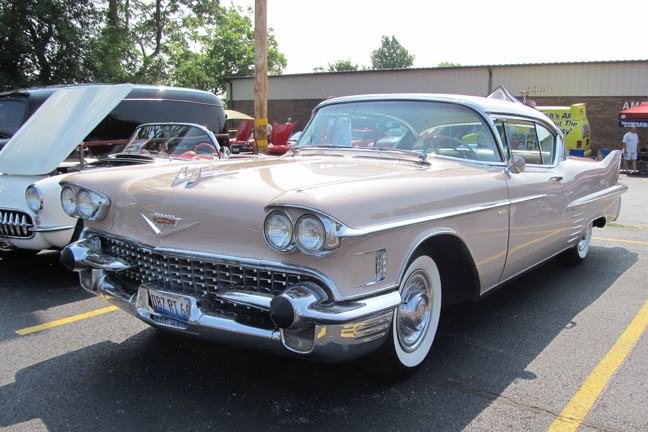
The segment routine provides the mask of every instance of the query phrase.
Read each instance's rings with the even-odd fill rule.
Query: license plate
[[[191,302],[190,298],[179,295],[159,291],[148,288],[149,298],[149,303],[154,312],[164,317],[165,317],[186,322],[190,319]]]

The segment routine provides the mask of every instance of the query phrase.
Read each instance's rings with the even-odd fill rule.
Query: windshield
[[[166,156],[193,159],[208,159],[218,155],[218,145],[213,141],[208,132],[197,126],[172,124],[145,125],[137,129],[125,148],[124,153]]]
[[[22,125],[25,114],[26,106],[25,101],[13,100],[0,100],[0,138],[8,139],[12,137]]]
[[[397,101],[372,101],[332,104],[320,108],[300,137],[297,148],[310,146],[325,147],[346,147],[387,149],[391,148],[444,156],[487,161],[501,161],[501,155],[491,130],[478,113],[464,106],[450,103],[418,101]]]

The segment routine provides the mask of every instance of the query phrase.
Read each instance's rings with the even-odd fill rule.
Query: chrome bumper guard
[[[136,294],[128,293],[110,279],[112,274],[133,267],[129,262],[101,253],[99,239],[90,237],[78,241],[65,248],[61,255],[61,262],[71,270],[79,272],[82,287],[150,325],[159,328],[225,344],[290,356],[304,356],[322,362],[341,362],[361,357],[379,348],[387,337],[395,308],[401,303],[400,294],[396,290],[372,297],[341,302],[326,301],[324,292],[317,284],[310,282],[299,283],[288,287],[279,296],[236,290],[229,290],[218,293],[218,300],[230,303],[238,307],[257,309],[269,313],[275,327],[271,329],[251,326],[228,317],[209,315],[201,309],[200,299],[181,294],[190,304],[188,318],[172,317],[162,314],[151,305],[150,290],[161,292],[154,287],[141,285]]]

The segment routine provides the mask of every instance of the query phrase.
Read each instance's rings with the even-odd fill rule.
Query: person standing
[[[632,125],[630,131],[625,134],[623,138],[624,167],[627,173],[629,174],[628,167],[628,161],[632,161],[633,174],[637,174],[637,156],[639,140],[638,134],[636,132],[636,126]]]

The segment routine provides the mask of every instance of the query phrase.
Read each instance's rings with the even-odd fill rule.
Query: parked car
[[[144,85],[132,85],[132,89],[87,135],[83,140],[90,155],[104,155],[120,151],[138,124],[156,122],[186,122],[202,125],[214,133],[222,147],[229,146],[227,130],[222,103],[218,97],[211,93],[193,89],[175,87]],[[15,90],[0,93],[0,150],[40,106],[45,101],[56,91],[62,89],[92,87],[97,85],[87,84],[85,85],[67,85]],[[229,149],[222,149],[227,153]]]
[[[283,123],[279,123],[273,122],[271,137],[269,144],[268,142],[267,153],[269,155],[280,156],[286,153],[292,147],[292,143],[289,141],[292,135],[293,131],[297,124],[297,122]]]
[[[579,103],[568,106],[537,106],[536,108],[544,113],[560,128],[563,133],[568,154],[575,156],[586,157],[590,157],[592,153],[590,145],[591,133],[589,123],[586,114],[586,103]]]
[[[110,156],[114,158],[120,158],[126,155],[133,154],[167,158],[168,159],[183,159],[206,160],[220,159],[225,157],[221,153],[221,149],[213,133],[200,125],[185,123],[151,123],[138,126],[122,153]]]
[[[230,140],[230,149],[233,154],[239,154],[245,152],[252,152],[254,149],[255,141],[253,136],[253,132],[254,120],[240,120],[238,128],[235,137]]]
[[[334,98],[320,103],[296,145],[283,157],[200,166],[140,168],[137,179],[123,170],[109,170],[90,176],[72,174],[62,182],[65,207],[70,215],[83,218],[86,225],[80,240],[64,249],[60,259],[69,268],[80,273],[81,285],[150,325],[168,331],[224,343],[326,362],[360,359],[367,368],[391,379],[406,376],[423,362],[431,348],[443,305],[479,299],[513,278],[558,255],[566,263],[577,264],[587,257],[593,227],[601,228],[617,218],[625,185],[618,183],[620,152],[612,152],[602,161],[566,157],[562,132],[542,113],[523,104],[470,96],[396,94]],[[353,148],[351,130],[385,130],[385,121],[400,139],[382,147]],[[523,150],[510,147],[512,132],[521,126],[536,134],[537,147]]]
[[[172,117],[171,112],[164,112],[162,106],[167,104],[167,109],[185,107],[190,111],[192,90],[169,90],[175,97],[166,101],[156,100],[134,101],[134,106],[124,102],[133,95],[145,96],[141,87],[138,93],[133,85],[101,86],[94,85],[62,88],[51,94],[26,123],[16,131],[0,153],[0,214],[0,244],[2,248],[36,252],[45,249],[59,249],[77,239],[83,225],[79,220],[67,216],[60,207],[59,197],[60,191],[59,181],[65,173],[96,168],[151,163],[159,159],[140,155],[121,154],[98,158],[87,157],[86,151],[73,151],[87,137],[118,138],[130,128],[130,134],[142,119],[153,116],[155,110],[162,119]],[[223,157],[214,133],[206,127],[198,125],[178,125],[184,133],[201,130],[196,136],[205,136],[205,144],[210,143],[210,157]],[[221,119],[219,123],[217,109],[203,108],[208,112],[211,126],[219,128],[224,122],[224,114],[217,97],[213,95],[214,108],[220,107]],[[126,117],[118,115],[130,112],[136,105],[143,109],[152,108],[146,116]],[[114,124],[120,132],[99,133],[106,123]],[[128,140],[125,135],[119,146],[107,145],[114,150],[121,149]],[[145,132],[151,140],[155,140],[155,132],[146,127]],[[203,98],[209,93],[202,92],[194,95],[192,99]],[[175,127],[164,126],[166,134]],[[25,105],[29,106],[30,96],[26,96]],[[206,117],[197,116],[195,120],[204,121]],[[119,122],[129,125],[120,129]],[[186,101],[175,100],[183,95]],[[106,120],[114,116],[118,121]],[[195,158],[190,153],[184,157]],[[200,151],[209,148],[203,145]],[[35,91],[39,96],[43,92]]]

